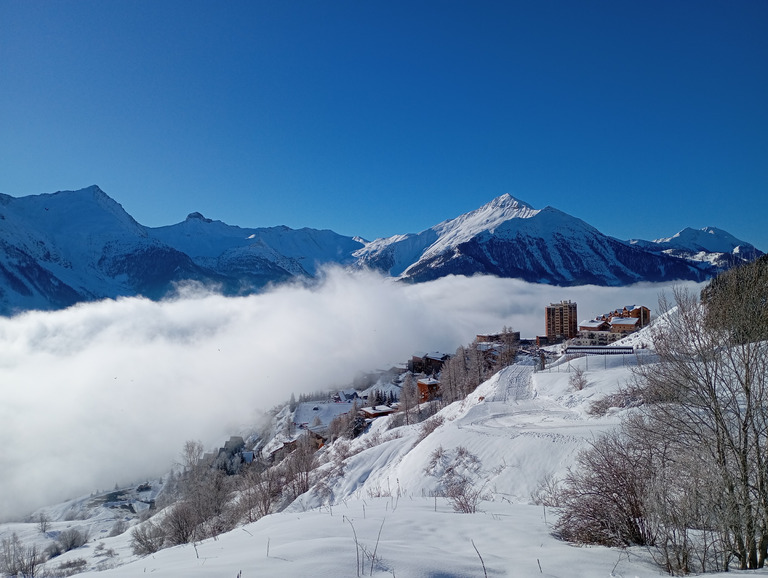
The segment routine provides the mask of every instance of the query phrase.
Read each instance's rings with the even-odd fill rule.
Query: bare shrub
[[[381,444],[383,440],[382,436],[380,432],[376,431],[371,433],[366,434],[363,439],[363,446],[366,450],[377,446]]]
[[[46,560],[49,560],[61,555],[63,552],[58,542],[53,542],[47,546],[44,551],[43,555]]]
[[[296,449],[284,459],[282,465],[286,480],[286,484],[293,500],[310,489],[310,475],[316,466],[315,453],[315,448],[312,442],[307,435],[303,435],[298,441]]]
[[[483,496],[483,487],[477,488],[466,478],[462,477],[454,477],[446,488],[446,495],[454,510],[463,513],[476,513],[479,504]]]
[[[135,555],[145,556],[156,552],[162,548],[165,542],[165,534],[162,528],[150,521],[146,521],[133,529],[131,532],[131,539],[130,544]]]
[[[80,547],[87,543],[89,537],[89,533],[88,529],[81,530],[77,528],[71,528],[61,532],[57,537],[57,541],[64,553]]]
[[[389,417],[389,421],[387,425],[389,430],[401,427],[401,426],[405,425],[405,414],[402,412],[398,412],[393,414]]]
[[[37,574],[44,560],[43,556],[35,544],[28,546],[24,545],[14,532],[10,538],[4,538],[0,543],[0,572],[8,576],[18,576],[26,578],[34,578]]]
[[[51,521],[49,517],[46,513],[42,512],[35,519],[39,530],[41,534],[46,534],[50,526]]]
[[[435,415],[423,422],[420,427],[419,435],[417,443],[423,440],[445,422],[444,417]]]
[[[608,546],[651,545],[655,542],[655,529],[648,525],[645,501],[650,480],[647,473],[651,465],[647,454],[639,447],[622,437],[620,433],[612,432],[598,439],[577,457],[579,468],[567,474],[560,497],[564,509],[555,527],[556,532],[564,539],[575,542],[599,544]]]
[[[190,503],[186,501],[182,501],[171,507],[162,522],[162,528],[168,543],[172,545],[181,545],[192,541],[195,537],[195,532],[201,521],[197,514]]]
[[[110,537],[114,537],[120,535],[126,531],[128,527],[127,523],[123,520],[117,520],[113,525],[108,535]]]
[[[560,480],[551,473],[547,473],[539,482],[531,494],[531,499],[534,504],[550,507],[560,507],[562,504],[561,495]]]
[[[83,558],[74,558],[76,559],[69,560],[58,565],[58,569],[55,573],[56,576],[65,576],[63,577],[72,576],[84,572],[87,567],[87,561]]]
[[[586,372],[583,368],[573,366],[570,371],[569,382],[570,387],[575,390],[580,391],[584,389],[588,384],[586,376]]]
[[[280,494],[281,487],[277,473],[271,468],[259,472],[255,467],[251,467],[240,476],[239,483],[241,491],[240,498],[240,506],[246,521],[253,522],[271,513],[275,501]]]

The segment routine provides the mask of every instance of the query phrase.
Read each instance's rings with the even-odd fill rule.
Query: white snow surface
[[[382,252],[391,253],[392,265],[388,270],[390,275],[399,276],[418,261],[444,252],[485,232],[493,234],[504,224],[512,220],[530,219],[541,211],[533,208],[528,204],[505,193],[476,210],[442,222],[417,234],[398,235],[373,241],[355,252],[355,256],[363,262],[368,258]]]
[[[84,558],[90,570],[105,570],[99,576],[224,576],[336,577],[357,576],[355,538],[368,553],[377,552],[374,563],[360,551],[362,575],[420,578],[483,577],[483,563],[488,576],[603,577],[645,577],[665,575],[641,548],[621,550],[598,547],[578,547],[556,540],[551,533],[556,511],[531,504],[531,493],[546,474],[562,477],[591,439],[619,423],[623,409],[598,418],[587,413],[591,402],[611,392],[630,378],[632,360],[621,355],[564,361],[536,374],[530,366],[518,364],[503,370],[462,401],[451,404],[438,413],[444,422],[424,438],[421,424],[388,429],[392,417],[378,418],[367,433],[351,442],[352,455],[343,462],[343,474],[329,477],[330,495],[315,486],[285,510],[201,543],[170,548],[141,559],[130,552],[130,532],[108,538],[95,526],[96,536],[85,546],[49,561],[52,569],[69,560]],[[440,487],[441,475],[450,467],[470,478],[485,496],[477,514],[456,513],[446,499],[432,496]],[[2,537],[15,530],[23,538],[44,541],[31,523],[0,526]],[[588,386],[577,392],[568,386],[569,365],[585,367]],[[332,469],[334,446],[327,446],[317,455]],[[751,572],[749,576],[768,575],[767,571]]]
[[[210,266],[217,260],[224,262],[248,255],[262,257],[279,265],[294,274],[315,274],[320,264],[331,262],[345,264],[354,261],[352,253],[361,247],[362,242],[330,231],[305,228],[295,230],[284,226],[261,228],[243,228],[208,219],[197,213],[192,213],[182,222],[174,225],[148,229],[149,236],[188,255],[201,265]]]
[[[728,232],[718,228],[708,226],[700,229],[686,228],[670,237],[656,239],[652,241],[648,241],[633,239],[628,242],[652,251],[661,252],[673,255],[684,254],[690,259],[698,261],[714,263],[724,254],[737,255],[743,251],[756,251],[754,246],[737,238]]]

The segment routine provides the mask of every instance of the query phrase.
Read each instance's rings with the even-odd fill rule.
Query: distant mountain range
[[[267,284],[298,278],[313,278],[321,265],[332,263],[351,268],[368,267],[409,282],[422,282],[453,274],[486,274],[564,286],[588,284],[619,286],[642,281],[704,280],[732,266],[763,255],[758,249],[717,228],[686,229],[668,239],[623,241],[605,235],[583,221],[551,207],[537,209],[506,194],[480,208],[416,234],[399,235],[370,242],[324,230],[305,228],[295,230],[287,227],[243,228],[211,220],[195,212],[178,224],[156,228],[142,226],[96,185],[84,189],[16,198],[0,194],[0,314],[5,315],[32,309],[60,309],[79,302],[135,295],[157,299],[169,294],[179,282],[194,281],[210,286],[227,295],[247,294],[261,289]]]

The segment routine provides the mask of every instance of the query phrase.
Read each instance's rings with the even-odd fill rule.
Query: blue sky
[[[0,0],[0,192],[17,196],[99,185],[141,223],[154,227],[179,222],[193,211],[236,225],[329,228],[343,234],[372,238],[422,230],[508,192],[538,208],[551,204],[618,238],[670,236],[684,227],[717,226],[768,252],[768,3],[763,0],[725,1],[488,2],[352,1],[73,1]]]

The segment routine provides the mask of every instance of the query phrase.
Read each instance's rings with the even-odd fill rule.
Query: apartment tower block
[[[546,334],[547,338],[550,343],[560,340],[573,338],[577,336],[578,329],[577,310],[577,303],[563,300],[561,303],[553,303],[545,308],[546,326]]]

